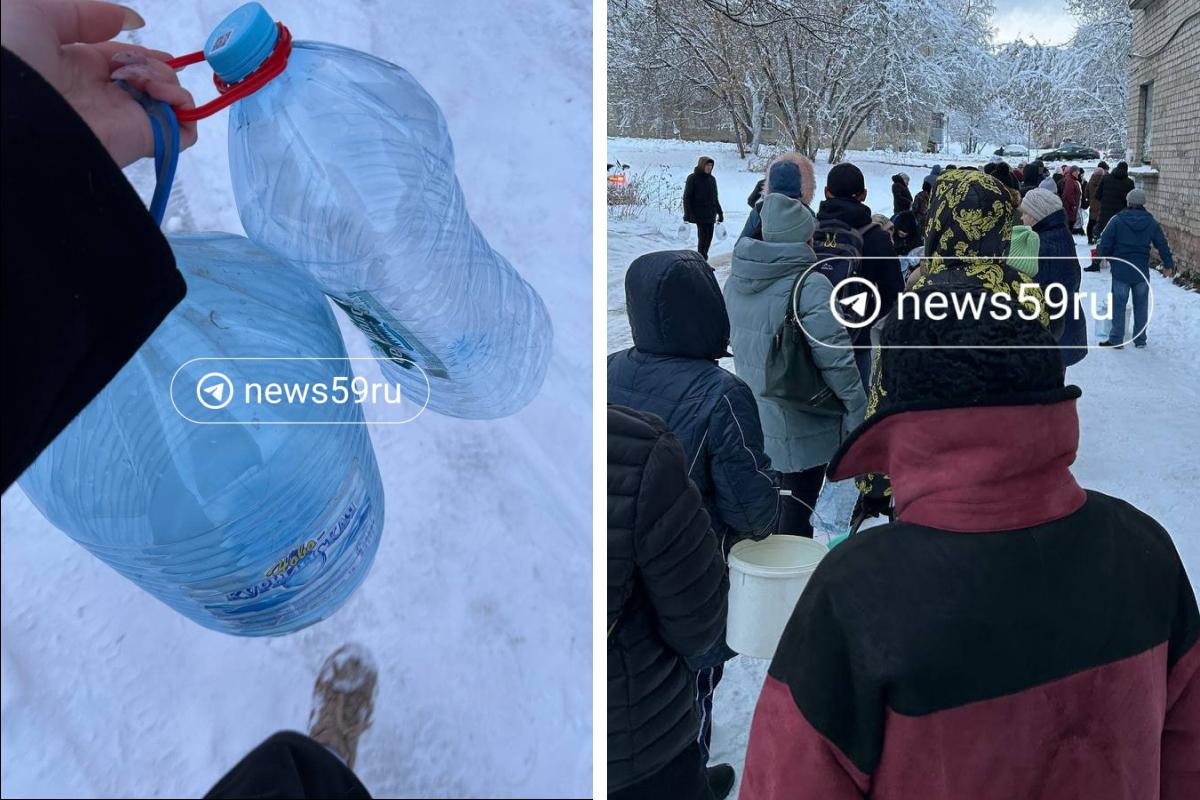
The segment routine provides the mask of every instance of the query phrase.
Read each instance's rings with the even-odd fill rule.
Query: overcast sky
[[[1034,38],[1044,44],[1064,44],[1075,31],[1075,19],[1067,12],[1064,0],[995,0],[996,11],[992,26],[996,29],[996,41],[1005,42],[1021,39],[1030,40]]]

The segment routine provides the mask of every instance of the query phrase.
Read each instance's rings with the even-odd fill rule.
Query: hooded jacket
[[[1063,386],[1059,360],[1045,346],[1051,338],[1040,325],[1016,318],[996,322],[986,315],[979,320],[889,320],[882,342],[917,343],[917,349],[883,349],[887,402],[873,422],[863,424],[832,460],[828,474],[833,481],[872,472],[890,474],[897,521],[850,537],[822,559],[792,613],[768,671],[750,730],[741,797],[759,800],[903,800],[1057,800],[1062,797],[1095,800],[1179,800],[1196,796],[1200,745],[1200,619],[1193,589],[1169,535],[1151,518],[1119,499],[1081,489],[1070,472],[1079,442],[1076,387]],[[939,349],[931,343],[1012,342],[1013,349]]]
[[[683,659],[707,651],[721,636],[726,624],[728,577],[697,488],[687,479],[687,464],[678,443],[655,416],[610,405],[607,412],[608,508],[607,551],[607,623],[609,627],[607,653],[608,787],[611,793],[656,772],[696,741],[700,727],[694,699],[694,677]]]
[[[690,477],[699,489],[718,539],[726,550],[741,537],[763,538],[774,530],[778,503],[776,476],[764,451],[762,431],[754,395],[742,379],[717,365],[717,359],[726,356],[731,330],[722,294],[710,266],[693,251],[656,252],[639,257],[626,273],[626,306],[635,346],[608,356],[608,401],[661,417],[683,447]]]
[[[1101,230],[1110,219],[1127,207],[1126,195],[1135,188],[1134,182],[1128,175],[1128,166],[1122,161],[1112,171],[1102,179],[1097,190],[1096,199],[1099,204],[1099,209],[1092,209],[1099,212],[1097,224]]]
[[[1130,284],[1140,283],[1148,278],[1150,247],[1152,243],[1168,269],[1174,269],[1173,256],[1161,227],[1151,213],[1140,207],[1133,207],[1116,214],[1105,228],[1097,248],[1097,255],[1106,258],[1121,259],[1133,263],[1133,267],[1116,260],[1110,261],[1113,279]]]
[[[1087,355],[1087,335],[1085,315],[1075,297],[1081,283],[1081,270],[1073,237],[1068,226],[1066,212],[1058,209],[1031,226],[1039,239],[1039,263],[1036,279],[1042,289],[1047,302],[1057,302],[1063,297],[1071,299],[1072,305],[1061,319],[1063,324],[1058,340],[1060,347],[1059,354],[1065,367],[1078,363]],[[1052,284],[1061,285],[1062,290],[1048,291]],[[1074,184],[1074,178],[1067,178]]]
[[[909,188],[900,174],[892,175],[892,184],[891,188],[893,196],[893,215],[912,209],[913,197]]]
[[[775,468],[792,474],[827,462],[845,434],[862,420],[866,400],[847,333],[830,312],[829,301],[832,288],[826,278],[815,274],[806,280],[797,303],[800,322],[809,337],[836,347],[812,346],[813,357],[827,385],[840,398],[847,412],[841,418],[812,414],[796,403],[759,397],[765,386],[765,365],[771,342],[785,317],[795,280],[815,262],[815,255],[805,239],[811,237],[812,221],[810,212],[797,201],[778,195],[769,195],[763,199],[764,231],[773,230],[772,215],[788,215],[801,224],[807,214],[807,236],[796,234],[800,241],[764,241],[748,237],[739,238],[734,250],[731,272],[724,289],[731,327],[731,340],[736,371],[756,395],[766,450]]]
[[[751,194],[750,203],[752,209],[739,236],[750,236],[761,238],[760,226],[761,222],[760,211],[760,200],[767,194],[781,192],[794,199],[798,199],[808,208],[815,193],[816,182],[814,169],[811,160],[797,153],[783,153],[773,158],[767,165],[765,178],[756,185],[756,192]],[[799,193],[789,192],[785,189],[771,183],[771,173],[776,164],[782,162],[790,163],[795,165],[799,180]]]
[[[723,218],[723,213],[719,201],[716,177],[704,170],[705,165],[713,163],[713,159],[702,156],[693,171],[686,179],[683,197],[684,221],[700,224],[714,224],[718,218]]]

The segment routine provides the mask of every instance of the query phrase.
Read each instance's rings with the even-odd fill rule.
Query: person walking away
[[[688,478],[684,452],[663,421],[650,414],[610,405],[607,410],[608,571],[607,594],[607,741],[608,797],[620,800],[636,800],[675,797],[688,800],[712,800],[713,796],[698,743],[699,721],[694,699],[693,676],[684,658],[704,653],[724,634],[727,612],[728,577],[698,489]]]
[[[1150,268],[1149,263],[1151,244],[1156,248],[1164,264],[1164,275],[1171,278],[1174,268],[1174,260],[1162,228],[1150,212],[1145,209],[1146,196],[1144,190],[1134,189],[1126,196],[1127,208],[1114,216],[1104,228],[1097,251],[1099,257],[1110,258],[1111,278],[1112,325],[1108,338],[1100,343],[1101,347],[1122,348],[1125,340],[1126,305],[1132,293],[1134,310],[1134,344],[1137,349],[1144,349],[1147,344],[1148,309]]]
[[[698,241],[696,250],[707,260],[716,222],[723,222],[724,216],[719,202],[717,182],[712,173],[715,162],[711,157],[701,156],[693,172],[686,180],[683,198],[684,222],[696,224]]]
[[[1099,234],[1098,220],[1100,212],[1099,189],[1102,180],[1108,173],[1108,164],[1102,160],[1091,174],[1086,185],[1086,193],[1088,201],[1089,216],[1086,231],[1088,243],[1095,244]],[[1095,271],[1099,271],[1098,266]]]
[[[902,172],[892,176],[893,212],[893,218],[900,213],[911,209],[913,201],[913,197],[909,188],[909,176]]]
[[[773,192],[762,200],[762,240],[744,236],[735,245],[731,274],[723,288],[731,324],[731,341],[736,371],[755,393],[761,419],[766,453],[782,475],[781,486],[793,494],[782,501],[778,532],[811,537],[810,512],[822,486],[825,463],[846,434],[862,419],[866,400],[845,329],[833,316],[829,304],[832,288],[828,280],[814,270],[802,281],[795,302],[799,324],[809,339],[825,343],[811,346],[812,361],[824,383],[840,401],[841,414],[807,405],[804,398],[765,397],[767,358],[793,303],[793,292],[798,280],[814,265],[816,256],[809,243],[816,225],[812,214],[801,201]]]
[[[1079,168],[1072,165],[1064,176],[1062,184],[1061,199],[1065,214],[1068,231],[1073,234],[1076,229],[1083,195],[1082,188],[1078,175]]]
[[[1063,201],[1052,193],[1038,189],[1027,194],[1020,205],[1023,221],[1037,234],[1039,243],[1037,272],[1035,276],[1047,304],[1066,303],[1066,311],[1062,316],[1052,315],[1050,329],[1058,342],[1063,369],[1081,361],[1087,354],[1087,339],[1086,322],[1077,297],[1081,279],[1081,270]],[[1076,182],[1069,175],[1065,180]]]
[[[871,220],[871,210],[865,203],[867,196],[864,175],[858,167],[847,161],[834,166],[828,174],[824,200],[817,211],[816,248],[818,252],[829,236],[844,231],[856,231],[862,240],[861,260],[856,275],[868,281],[879,292],[880,304],[878,318],[883,319],[894,306],[904,284],[901,268],[891,237]],[[864,386],[869,382],[871,355],[870,326],[850,331],[856,360]]]
[[[717,365],[717,360],[728,355],[730,328],[725,302],[711,267],[692,250],[649,253],[636,259],[625,274],[626,307],[635,346],[608,356],[608,401],[661,417],[683,448],[689,477],[697,486],[723,554],[743,538],[762,539],[776,530],[779,503],[778,478],[765,451],[755,395],[742,379]],[[699,743],[706,762],[711,739],[713,695],[723,673],[724,663],[736,654],[720,638],[709,651],[687,661],[695,673],[700,717]],[[725,764],[711,768],[718,775],[733,770]]]
[[[795,153],[785,153],[777,156],[769,163],[766,172],[766,177],[762,180],[763,190],[756,201],[739,237],[748,235],[761,240],[761,221],[759,209],[760,202],[763,196],[770,193],[780,193],[793,199],[799,199],[807,208],[811,202],[816,189],[815,172],[811,161],[802,155]]]
[[[1128,164],[1122,160],[1108,175],[1104,176],[1099,185],[1096,196],[1098,202],[1099,214],[1096,231],[1096,235],[1100,236],[1108,221],[1126,208],[1126,200],[1128,193],[1135,188],[1135,184],[1128,174]]]
[[[886,393],[877,413],[844,443],[828,467],[830,480],[880,471],[892,475],[897,520],[851,537],[824,557],[802,593],[773,657],[754,712],[740,795],[745,800],[859,800],[867,796],[925,800],[1195,799],[1200,749],[1200,620],[1194,590],[1170,534],[1154,519],[1121,499],[1081,488],[1069,470],[1079,445],[1078,387],[1065,386],[1053,339],[1041,325],[1012,313],[1007,321],[986,313],[979,317],[887,321],[883,334],[881,353]],[[981,347],[941,348],[948,341]]]

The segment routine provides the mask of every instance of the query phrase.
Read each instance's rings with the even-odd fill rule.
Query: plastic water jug
[[[236,204],[248,237],[314,277],[387,361],[383,373],[409,390],[429,394],[428,410],[459,417],[493,418],[511,414],[529,402],[541,387],[551,350],[552,327],[543,301],[504,257],[492,250],[469,216],[455,172],[453,148],[441,110],[416,79],[404,69],[364,53],[327,43],[295,41],[285,70],[263,88],[232,105],[229,120],[229,152]],[[269,57],[281,36],[272,17],[256,2],[239,7],[212,31],[204,55],[218,77],[231,84],[245,78]]]
[[[179,612],[206,627],[238,635],[281,634],[301,628],[333,613],[367,575],[379,542],[384,510],[382,485],[360,406],[354,403],[253,403],[248,387],[265,383],[314,386],[352,377],[330,304],[313,280],[242,237],[226,234],[196,234],[170,238],[188,293],[134,357],[21,477],[20,486],[50,521],[114,569]]]

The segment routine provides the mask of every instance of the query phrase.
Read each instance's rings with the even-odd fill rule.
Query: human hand
[[[0,42],[37,71],[81,116],[120,167],[154,154],[153,134],[148,115],[132,97],[112,81],[121,79],[153,98],[182,108],[195,106],[190,93],[181,86],[174,71],[164,63],[171,56],[164,52],[110,40],[122,31],[140,28],[146,24],[136,12],[123,6],[92,0],[1,0]],[[196,122],[180,122],[180,144],[184,150],[197,140]]]
[[[723,214],[718,216],[717,222],[723,224],[724,220]]]

